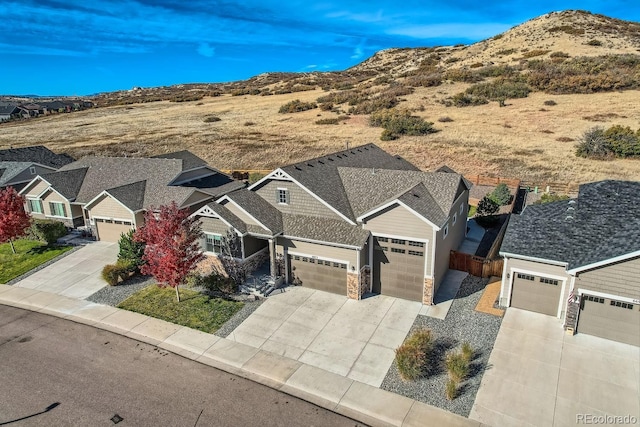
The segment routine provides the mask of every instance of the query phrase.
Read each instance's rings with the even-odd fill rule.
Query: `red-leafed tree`
[[[158,282],[158,286],[169,286],[175,289],[178,302],[180,301],[179,285],[183,284],[187,275],[204,256],[197,241],[203,236],[200,222],[194,218],[190,218],[188,211],[180,210],[175,202],[170,205],[161,206],[157,209],[149,209],[145,215],[145,224],[134,233],[134,240],[146,243],[143,258],[145,262],[141,268],[141,273],[152,275]]]
[[[31,219],[25,211],[24,206],[25,201],[23,197],[18,194],[13,187],[8,187],[4,189],[0,189],[0,243],[9,242],[14,254],[17,253],[13,244],[13,240],[24,235],[26,230],[30,225]]]

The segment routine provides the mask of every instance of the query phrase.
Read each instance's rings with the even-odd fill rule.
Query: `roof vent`
[[[413,196],[417,198],[421,197],[418,195],[419,194],[413,193]]]
[[[315,167],[310,163],[305,164],[309,167]]]
[[[328,157],[327,160],[329,161],[333,161],[335,160],[330,157]]]
[[[565,221],[571,221],[573,220],[573,216],[569,215],[565,217]]]
[[[320,160],[318,160],[319,165],[320,164],[324,164],[324,162]]]
[[[372,168],[371,170],[371,174],[374,175],[375,175],[376,171],[375,168]]]
[[[295,165],[295,169],[300,171],[302,169],[297,165]]]

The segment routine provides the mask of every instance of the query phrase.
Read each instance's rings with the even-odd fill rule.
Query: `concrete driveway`
[[[422,306],[420,302],[412,302],[384,296],[375,296],[359,301],[351,300],[342,296],[300,287],[289,287],[282,293],[270,297],[236,329],[226,338],[300,361],[376,387],[380,386],[395,356],[394,350],[403,342]]]
[[[105,281],[100,277],[101,271],[105,264],[114,263],[117,258],[118,247],[117,243],[99,242],[90,242],[68,256],[62,258],[53,264],[31,275],[13,286],[33,289],[79,299],[84,299],[106,285]]]
[[[577,424],[588,424],[586,416],[633,416],[639,423],[640,415],[640,348],[583,334],[572,336],[566,335],[559,320],[552,317],[513,308],[508,308],[489,360],[489,368],[485,373],[469,418],[491,425],[510,426],[534,425],[539,426],[573,426]]]

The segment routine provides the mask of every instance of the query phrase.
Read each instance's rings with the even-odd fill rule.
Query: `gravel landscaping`
[[[242,309],[239,311],[231,318],[219,329],[215,333],[215,335],[225,339],[229,335],[246,319],[264,302],[263,297],[254,301],[247,301]]]
[[[105,283],[105,287],[104,287],[85,299],[87,300],[96,303],[114,306],[118,306],[119,304],[130,296],[155,282],[152,276],[137,276],[126,281],[116,286],[110,286]]]
[[[503,318],[474,311],[488,280],[468,275],[463,282],[445,320],[441,320],[425,316],[418,316],[413,325],[411,331],[421,328],[428,328],[433,332],[435,348],[430,356],[431,363],[427,368],[423,377],[415,381],[404,381],[400,378],[395,362],[390,368],[382,384],[381,388],[446,410],[467,417],[473,405],[480,383]],[[475,357],[471,364],[470,375],[461,385],[458,397],[450,401],[445,397],[445,387],[448,377],[444,363],[446,352],[452,349],[458,349],[465,342],[469,342],[476,352]]]

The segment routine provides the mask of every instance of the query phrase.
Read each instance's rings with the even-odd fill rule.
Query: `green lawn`
[[[49,246],[37,241],[21,239],[13,242],[17,253],[13,254],[9,243],[0,244],[0,283],[5,283],[23,274],[61,254],[70,250],[72,246]]]
[[[475,206],[469,206],[468,216],[469,218],[473,217],[476,213],[477,211],[477,207]]]
[[[229,301],[218,298],[211,298],[198,292],[180,288],[181,302],[177,302],[174,288],[162,288],[152,285],[136,293],[121,303],[118,307],[125,309],[209,333],[213,333],[245,305],[240,302]]]

